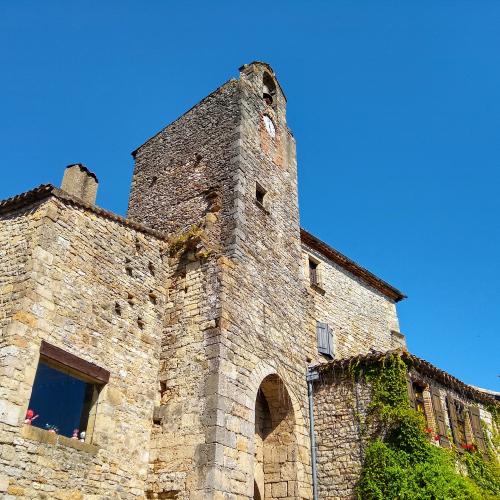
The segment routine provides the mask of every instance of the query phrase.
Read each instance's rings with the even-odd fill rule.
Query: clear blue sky
[[[59,185],[64,165],[81,161],[97,173],[101,182],[98,204],[124,215],[133,165],[130,151],[236,73],[241,64],[258,59],[271,63],[288,97],[288,122],[297,138],[302,226],[407,293],[409,298],[399,305],[400,321],[411,351],[470,383],[500,390],[499,336],[500,314],[500,170],[500,1],[362,1],[156,1],[0,1],[1,199],[48,181]]]

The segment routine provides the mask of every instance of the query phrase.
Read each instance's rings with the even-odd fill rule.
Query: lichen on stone
[[[206,243],[207,239],[204,229],[198,225],[192,225],[188,230],[173,236],[169,241],[169,256],[173,258],[179,258],[187,252],[192,251],[199,259],[207,258],[210,253]]]

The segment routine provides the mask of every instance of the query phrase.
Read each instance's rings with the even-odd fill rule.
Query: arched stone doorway
[[[264,378],[258,390],[255,405],[255,451],[254,474],[254,499],[265,500],[287,497],[296,497],[297,483],[297,444],[294,432],[295,424],[294,412],[291,399],[283,382],[277,374],[270,374]]]
[[[259,487],[257,483],[258,482],[254,480],[254,500],[262,500],[262,497],[260,493]]]

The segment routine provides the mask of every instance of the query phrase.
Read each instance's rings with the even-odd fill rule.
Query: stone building
[[[338,372],[343,360],[406,348],[404,336],[399,332],[396,304],[405,295],[300,227],[297,194],[297,169],[294,138],[286,123],[286,97],[270,66],[256,61],[240,68],[239,78],[228,81],[133,152],[135,167],[126,219],[95,206],[97,177],[80,163],[66,168],[61,189],[47,184],[0,202],[0,490],[5,498],[46,498],[313,499],[309,401],[306,374],[310,366],[318,366],[323,380],[315,389],[315,409],[319,498],[351,498],[363,458],[342,376],[326,376]],[[453,429],[437,400],[445,406],[446,390],[455,391],[484,420],[491,419],[483,404],[493,398],[456,380],[406,353],[411,377],[426,395],[433,379],[439,386],[438,396],[426,396],[424,408],[435,429]],[[468,423],[462,439],[476,442],[483,438]],[[359,405],[368,400],[369,388],[359,388]]]

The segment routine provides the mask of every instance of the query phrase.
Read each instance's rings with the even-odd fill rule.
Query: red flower
[[[464,450],[473,452],[474,451],[476,450],[476,446],[473,444],[461,444],[461,446]]]

